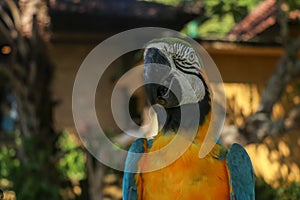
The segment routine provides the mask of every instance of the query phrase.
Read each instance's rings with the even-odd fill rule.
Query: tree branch
[[[280,27],[280,33],[282,40],[283,45],[285,48],[288,44],[289,40],[289,28],[287,23],[288,21],[287,11],[282,9],[286,9],[287,6],[283,0],[276,0],[277,11],[278,11],[276,18],[277,18],[277,22],[279,23]]]
[[[300,75],[300,60],[297,60],[298,53],[300,48],[300,36],[294,39],[289,36],[289,30],[287,13],[285,9],[285,3],[281,0],[277,0],[276,2],[278,9],[277,19],[281,29],[280,34],[283,42],[284,50],[284,55],[280,59],[277,64],[274,72],[268,81],[262,95],[257,112],[248,118],[243,126],[238,130],[246,139],[249,143],[262,141],[266,136],[275,136],[283,133],[295,128],[298,128],[300,123],[300,108],[296,107],[284,118],[275,121],[271,120],[271,116],[275,103],[279,101],[287,84],[289,83]]]
[[[17,30],[19,30],[21,25],[21,23],[20,19],[21,19],[19,11],[17,6],[13,0],[5,0],[6,2],[6,3],[10,9],[11,13],[14,23],[15,26]]]
[[[283,131],[290,131],[294,129],[296,129],[300,127],[300,106],[296,106],[298,107],[294,107],[289,113],[283,122]]]
[[[7,26],[6,21],[4,20],[6,15],[7,15],[4,11],[0,5],[0,18],[3,20],[0,20],[0,31],[4,36],[7,41],[11,44],[15,43],[14,42],[14,40],[13,40],[11,32]]]

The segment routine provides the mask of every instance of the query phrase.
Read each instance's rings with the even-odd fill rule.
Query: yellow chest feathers
[[[210,154],[209,154],[201,160],[198,156],[200,147],[200,143],[192,143],[184,153],[173,163],[161,169],[151,172],[139,174],[136,175],[139,199],[146,200],[154,200],[158,199],[171,200],[181,199],[185,200],[196,199],[207,200],[211,199],[213,200],[217,199],[220,200],[224,199],[229,200],[229,184],[226,164],[226,160],[219,160],[216,158],[218,153],[222,151],[221,147],[216,144]],[[149,152],[156,151],[160,149],[174,138],[175,134],[166,136],[162,134],[157,137],[153,143],[153,145]],[[140,169],[144,166],[150,166],[159,161],[143,156],[139,163]]]

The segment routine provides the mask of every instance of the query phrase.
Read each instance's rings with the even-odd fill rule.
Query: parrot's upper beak
[[[159,49],[155,48],[150,48],[146,50],[144,58],[144,74],[145,88],[147,96],[151,104],[159,104],[165,107],[174,107],[178,106],[180,101],[178,97],[180,97],[180,87],[178,81],[172,73],[171,63],[165,55]]]

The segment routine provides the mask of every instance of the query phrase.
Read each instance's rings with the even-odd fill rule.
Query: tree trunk
[[[94,158],[91,154],[87,153],[87,166],[88,176],[89,192],[89,196],[91,200],[102,200],[103,196],[102,192],[103,188],[103,180],[105,173],[106,166],[105,166]]]
[[[49,35],[47,31],[49,24],[49,18],[47,10],[47,2],[44,0],[19,0],[19,7],[11,0],[7,0],[5,4],[0,4],[0,18],[4,20],[0,22],[0,30],[5,37],[6,41],[12,48],[12,53],[10,59],[3,68],[9,78],[12,90],[15,95],[17,103],[20,135],[21,141],[17,146],[18,156],[21,162],[21,170],[19,180],[15,180],[14,186],[16,190],[18,199],[58,199],[60,178],[55,166],[56,142],[58,135],[53,128],[53,107],[51,89],[51,84],[53,72],[53,65],[48,55],[47,48],[45,41]],[[32,194],[25,190],[33,180],[37,182],[36,190],[32,188]]]

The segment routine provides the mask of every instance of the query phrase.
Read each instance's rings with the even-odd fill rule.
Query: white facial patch
[[[190,74],[185,74],[178,70],[172,72],[172,74],[175,76],[179,83],[181,90],[181,98],[180,105],[195,103],[199,102],[199,101],[203,100],[203,99],[205,95],[206,94],[204,85],[201,79],[198,77],[194,75]]]

